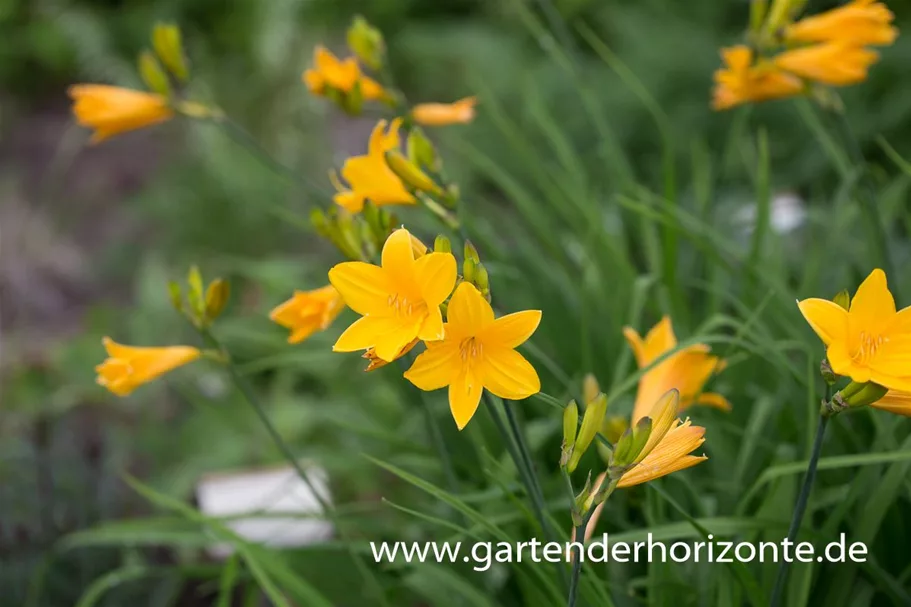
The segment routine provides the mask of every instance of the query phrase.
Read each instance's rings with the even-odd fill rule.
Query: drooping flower
[[[327,329],[344,309],[344,303],[340,294],[331,284],[311,291],[295,291],[293,297],[274,308],[270,314],[270,319],[283,327],[290,329],[291,333],[288,338],[288,343],[299,343],[310,337],[313,333]]]
[[[769,61],[761,60],[754,64],[753,51],[747,46],[740,45],[722,49],[721,53],[725,67],[716,71],[714,75],[715,87],[713,93],[713,109],[718,110],[725,110],[745,103],[758,102],[789,97],[801,94],[806,88],[800,79],[784,72]]]
[[[201,354],[198,349],[186,346],[150,347],[137,347],[121,345],[105,336],[103,343],[109,357],[95,369],[98,374],[97,383],[119,396],[126,396],[139,386],[149,382],[174,369],[197,359]]]
[[[725,362],[710,353],[710,346],[703,344],[695,344],[672,354],[647,371],[640,379],[632,417],[633,425],[648,414],[656,402],[671,389],[679,390],[681,411],[693,405],[703,405],[728,410],[732,407],[725,397],[717,393],[703,392],[703,388],[709,379],[724,368]],[[647,367],[660,357],[677,347],[677,341],[670,318],[666,316],[646,334],[644,340],[633,328],[625,327],[623,333],[635,356],[639,368]]]
[[[361,96],[365,100],[379,100],[385,98],[385,91],[379,83],[363,74],[355,58],[351,57],[341,60],[322,45],[315,47],[313,67],[304,72],[303,79],[310,91],[316,95],[325,96],[330,88],[345,94],[353,93],[355,86],[359,86]]]
[[[74,102],[72,109],[78,124],[95,130],[91,140],[93,144],[115,135],[167,121],[174,116],[174,111],[170,106],[167,98],[161,95],[106,85],[80,84],[69,87],[68,94]]]
[[[441,340],[444,335],[442,316],[439,307],[451,293],[456,277],[456,259],[449,253],[427,253],[416,260],[412,236],[406,229],[400,228],[391,234],[383,247],[380,266],[359,262],[347,262],[336,265],[329,272],[329,281],[339,292],[347,305],[362,316],[340,336],[333,349],[340,352],[374,349],[377,357],[388,362],[395,360],[405,346],[416,338],[426,341]]]
[[[428,126],[444,126],[454,124],[465,124],[470,122],[474,119],[477,100],[474,96],[465,98],[449,104],[441,103],[428,103],[418,104],[413,107],[411,114],[415,122]]]
[[[827,358],[834,374],[849,377],[857,383],[874,382],[891,390],[911,392],[911,306],[897,312],[893,296],[888,288],[886,274],[880,269],[875,269],[860,285],[851,301],[849,311],[830,300],[815,298],[806,299],[798,302],[799,309],[811,327],[827,347]]]
[[[884,4],[875,0],[854,0],[844,5],[816,15],[805,17],[785,27],[783,34],[784,39],[789,42],[835,42],[851,46],[886,45],[892,44],[898,35],[898,30],[891,25],[894,15]]]
[[[333,201],[354,214],[361,211],[366,199],[378,206],[397,204],[414,204],[417,200],[406,188],[402,181],[387,165],[385,155],[387,151],[396,150],[400,146],[399,132],[402,122],[402,118],[396,118],[390,123],[384,120],[379,121],[371,133],[367,154],[348,158],[341,171],[342,176],[349,185],[347,189],[339,183],[336,184],[337,193]]]
[[[845,86],[859,83],[866,79],[869,67],[879,59],[878,53],[869,49],[836,42],[829,42],[802,47],[782,52],[773,58],[774,65],[780,69],[803,78],[831,86]]]
[[[515,348],[522,344],[534,333],[541,319],[541,312],[536,310],[518,312],[495,319],[491,306],[471,283],[462,282],[457,287],[448,305],[444,340],[427,344],[427,350],[419,356],[404,376],[421,390],[429,391],[449,386],[449,401],[452,414],[458,428],[463,429],[477,410],[483,388],[504,399],[519,400],[540,392],[540,380],[534,368]]]

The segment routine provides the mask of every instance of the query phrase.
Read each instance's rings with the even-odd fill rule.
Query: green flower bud
[[[385,158],[387,166],[400,178],[405,185],[415,190],[428,193],[434,196],[442,196],[443,192],[437,184],[423,171],[400,152],[396,150],[390,150],[385,152]]]
[[[153,48],[161,61],[174,76],[181,82],[186,82],[189,77],[189,71],[183,50],[180,31],[176,25],[172,24],[159,23],[154,26],[152,37]]]
[[[210,322],[214,320],[220,315],[228,301],[230,293],[229,283],[219,277],[211,282],[206,290],[205,301],[205,319]]]
[[[362,16],[358,15],[354,19],[347,32],[347,41],[350,49],[360,61],[373,70],[379,70],[382,66],[385,53],[385,45],[382,33],[368,22]]]
[[[560,465],[564,467],[568,464],[569,458],[571,457],[576,441],[576,436],[578,427],[579,415],[578,406],[575,401],[570,401],[563,411],[563,440],[561,454]]]
[[[570,472],[575,470],[585,452],[589,447],[601,428],[607,408],[607,398],[605,394],[601,394],[586,406],[582,423],[577,436],[574,450],[567,467]]]
[[[170,96],[171,92],[171,88],[167,76],[158,61],[150,51],[145,51],[139,55],[138,65],[139,71],[142,78],[149,90],[164,96]]]
[[[850,305],[851,299],[850,293],[846,290],[841,290],[833,299],[833,301],[847,311],[850,309]]]
[[[433,247],[434,252],[438,252],[451,253],[451,244],[450,240],[446,237],[442,235],[438,235],[435,239]]]

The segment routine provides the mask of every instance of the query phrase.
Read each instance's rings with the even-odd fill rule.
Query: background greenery
[[[193,343],[194,336],[170,308],[164,284],[198,262],[207,276],[224,275],[233,282],[233,301],[218,329],[295,451],[327,467],[351,548],[369,557],[366,540],[523,540],[540,535],[517,476],[486,410],[462,434],[455,431],[442,394],[423,395],[404,385],[394,366],[365,377],[356,356],[331,355],[329,347],[349,317],[302,345],[289,347],[266,313],[295,289],[320,286],[337,255],[287,215],[305,216],[314,199],[213,126],[175,123],[85,148],[86,132],[71,124],[64,90],[73,81],[139,86],[132,63],[159,18],[182,26],[194,72],[193,95],[220,105],[282,163],[315,180],[364,147],[371,119],[351,120],[306,92],[299,79],[318,41],[340,48],[348,20],[358,11],[385,31],[396,79],[412,100],[450,100],[475,92],[482,98],[476,123],[435,133],[465,202],[465,224],[491,271],[494,298],[500,310],[542,308],[545,319],[528,354],[542,374],[544,390],[562,400],[578,395],[582,374],[593,371],[611,396],[611,412],[629,412],[637,376],[620,329],[628,323],[643,331],[668,312],[680,336],[709,342],[732,363],[712,386],[735,403],[732,413],[692,410],[694,421],[707,427],[707,464],[613,497],[599,528],[625,538],[698,539],[703,532],[745,540],[778,540],[784,535],[812,435],[820,387],[816,369],[822,350],[794,307],[794,298],[853,289],[882,259],[862,209],[877,206],[892,257],[891,284],[901,305],[911,303],[908,263],[910,124],[906,73],[911,43],[901,36],[863,85],[844,91],[845,121],[796,100],[715,115],[707,106],[718,47],[737,41],[747,17],[747,2],[398,0],[375,3],[324,0],[140,1],[1,0],[0,7],[0,319],[3,329],[0,489],[0,580],[5,604],[60,605],[224,605],[261,596],[251,576],[256,563],[295,605],[383,604],[365,585],[344,542],[280,553],[249,547],[239,568],[206,559],[199,549],[223,531],[175,504],[191,504],[195,482],[203,473],[280,462],[280,457],[219,368],[199,363],[120,401],[94,385],[92,367],[102,360],[101,335],[136,344]],[[787,605],[909,605],[911,426],[902,418],[866,411],[839,417],[831,427],[804,531],[820,545],[844,533],[870,545],[870,563],[793,566]],[[763,605],[775,565],[611,565],[584,569],[583,604]],[[554,605],[564,591],[554,566],[517,564],[477,574],[465,566],[399,564],[371,569],[388,605]],[[560,415],[544,402],[516,403],[556,522],[567,529],[570,521],[557,470]],[[806,201],[806,223],[782,235],[769,226],[771,199],[781,192],[795,192]],[[427,410],[442,428],[457,480],[449,486],[425,423]],[[436,228],[403,211],[403,219],[428,241]],[[123,471],[142,480],[145,496],[125,484]],[[894,2],[900,28],[909,24],[906,5]],[[579,469],[598,466],[592,454]]]

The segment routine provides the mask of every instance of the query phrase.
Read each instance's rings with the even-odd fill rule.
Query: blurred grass
[[[313,197],[277,175],[211,125],[166,126],[82,152],[76,135],[61,126],[66,85],[77,80],[137,85],[131,62],[156,18],[182,25],[196,76],[193,94],[218,103],[286,165],[316,180],[364,145],[369,122],[350,122],[307,94],[299,79],[316,41],[337,44],[349,16],[360,10],[386,32],[397,80],[415,102],[481,96],[477,122],[438,133],[448,172],[462,188],[467,228],[489,269],[498,309],[541,308],[545,319],[526,353],[541,373],[545,391],[562,400],[575,396],[583,373],[594,372],[611,397],[611,412],[628,413],[637,377],[620,329],[628,324],[642,330],[669,313],[682,340],[706,342],[732,362],[712,387],[735,403],[733,412],[692,411],[707,432],[707,463],[658,483],[615,495],[601,526],[615,539],[698,539],[706,532],[742,540],[778,541],[785,532],[810,444],[820,388],[815,366],[823,351],[792,302],[854,287],[879,261],[858,203],[868,185],[879,208],[896,269],[909,263],[909,113],[903,74],[911,43],[900,37],[863,85],[844,91],[847,123],[868,163],[861,166],[836,121],[804,102],[782,102],[716,115],[707,103],[718,47],[737,40],[748,4],[556,1],[566,27],[551,24],[538,3],[426,2],[231,2],[82,2],[3,0],[0,4],[0,103],[5,210],[17,205],[48,226],[48,242],[72,244],[82,258],[78,271],[59,267],[72,248],[3,251],[32,279],[14,292],[4,261],[2,475],[0,479],[0,584],[19,605],[31,581],[35,605],[195,605],[227,604],[258,587],[301,604],[367,604],[342,543],[277,552],[250,545],[230,567],[208,562],[199,551],[216,537],[243,544],[184,504],[204,472],[278,462],[279,456],[219,370],[204,362],[118,401],[91,384],[103,334],[131,343],[177,343],[193,339],[170,309],[163,285],[192,262],[232,280],[235,296],[219,332],[265,399],[280,430],[301,454],[327,467],[353,547],[369,558],[368,539],[523,541],[539,532],[513,465],[485,411],[461,434],[451,424],[443,396],[406,389],[392,367],[365,377],[358,358],[331,354],[329,347],[350,316],[301,346],[289,347],[265,313],[296,289],[319,286],[335,256],[313,236],[270,211],[277,206],[304,217]],[[908,601],[909,423],[882,413],[858,412],[833,422],[804,528],[818,546],[844,532],[850,541],[867,541],[873,558],[867,563],[793,566],[787,605],[901,605]],[[760,604],[774,577],[775,565],[755,563],[738,572],[719,565],[585,565],[581,597],[585,604],[652,605]],[[390,605],[554,605],[563,598],[554,568],[516,563],[479,574],[464,566],[397,564],[376,569]],[[553,516],[562,530],[570,523],[557,469],[561,421],[548,403],[533,399],[517,405]],[[806,223],[783,234],[770,226],[770,202],[781,192],[795,192],[806,201]],[[449,489],[422,416],[425,406],[437,418],[453,460],[459,490]],[[911,294],[906,274],[889,276],[901,305]],[[143,480],[140,497],[119,477],[124,470]],[[758,225],[752,231],[739,213],[754,206]],[[905,7],[896,4],[900,28],[909,23]]]

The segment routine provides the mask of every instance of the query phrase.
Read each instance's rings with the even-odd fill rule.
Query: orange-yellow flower
[[[874,402],[870,406],[892,413],[908,417],[911,417],[911,392],[895,390],[890,390],[885,396],[878,401]]]
[[[337,193],[334,198],[334,202],[352,213],[361,212],[366,199],[378,206],[397,204],[416,204],[416,199],[406,188],[402,181],[386,164],[385,152],[399,148],[399,132],[402,122],[402,118],[396,118],[390,123],[384,120],[379,121],[371,133],[368,145],[368,153],[364,155],[348,158],[340,172],[349,185],[348,189],[336,182]]]
[[[860,285],[851,301],[849,311],[830,300],[815,298],[806,299],[798,302],[799,309],[809,324],[827,347],[827,359],[834,373],[841,376],[846,376],[859,383],[874,382],[891,390],[911,392],[911,306],[897,312],[893,296],[888,288],[886,275],[881,269],[875,269]]]
[[[69,87],[68,94],[74,102],[73,111],[77,122],[81,125],[95,130],[91,140],[93,144],[115,135],[166,121],[173,117],[174,113],[167,99],[161,95],[106,85],[80,84]]]
[[[375,348],[370,348],[361,356],[368,361],[368,365],[365,369],[365,372],[369,372],[385,366],[392,361],[386,361],[381,359],[376,355]],[[394,358],[396,360],[407,354],[418,344],[420,340],[416,338],[404,346]]]
[[[416,260],[412,236],[406,229],[400,228],[391,234],[383,247],[380,266],[359,262],[347,262],[336,265],[329,272],[329,281],[339,292],[347,305],[362,316],[341,335],[333,347],[334,351],[347,352],[374,348],[377,357],[388,362],[393,361],[407,344],[416,338],[427,341],[443,340],[444,332],[440,306],[452,291],[456,277],[456,259],[449,253],[427,253]]]
[[[649,413],[656,402],[671,389],[679,390],[681,411],[693,405],[703,405],[729,410],[731,406],[727,399],[720,394],[703,392],[704,386],[711,377],[724,368],[724,361],[709,353],[709,345],[695,344],[670,355],[649,370],[640,378],[632,418],[633,425]],[[666,316],[646,334],[644,340],[633,328],[625,327],[623,333],[634,353],[639,368],[647,367],[660,357],[678,346],[670,318]]]
[[[431,103],[417,104],[412,110],[411,114],[414,121],[420,124],[430,126],[444,126],[454,124],[465,124],[470,122],[474,119],[477,100],[474,96],[465,98],[449,104],[439,103]]]
[[[419,356],[404,376],[420,389],[427,391],[448,387],[450,408],[458,429],[463,429],[477,410],[483,388],[504,399],[519,400],[540,392],[540,380],[534,368],[515,348],[522,344],[534,333],[541,319],[541,312],[536,310],[518,312],[496,319],[490,304],[471,283],[462,282],[457,287],[448,305],[444,340],[427,344],[427,350]]]
[[[879,59],[878,53],[872,50],[836,42],[808,46],[782,52],[773,58],[774,64],[780,69],[809,80],[832,86],[845,86],[859,83],[866,79],[869,67]]]
[[[791,42],[836,42],[852,46],[889,45],[893,43],[899,32],[891,24],[895,16],[884,4],[875,0],[855,0],[840,7],[815,15],[804,18],[784,28],[784,40]]]
[[[349,95],[358,84],[360,93],[364,100],[379,100],[385,98],[385,92],[381,85],[369,77],[363,75],[355,58],[351,57],[341,60],[323,46],[319,45],[315,48],[314,57],[314,66],[304,72],[303,79],[309,89],[313,94],[322,96],[326,94],[328,87]]]
[[[344,308],[344,302],[338,292],[331,284],[311,291],[295,291],[293,297],[276,307],[270,314],[270,319],[283,327],[290,329],[291,333],[288,338],[289,343],[298,343],[306,339],[316,332],[328,328]]]
[[[198,349],[187,346],[149,347],[135,347],[118,344],[106,336],[103,341],[108,357],[105,361],[96,367],[97,383],[119,396],[125,396],[131,393],[136,387],[149,382],[174,369],[197,359],[201,354]]]
[[[753,51],[747,46],[740,45],[722,49],[721,53],[725,68],[717,70],[714,75],[715,87],[713,93],[713,110],[725,110],[746,103],[763,101],[789,97],[801,94],[805,87],[800,79],[783,72],[770,62],[761,60],[754,64]]]

